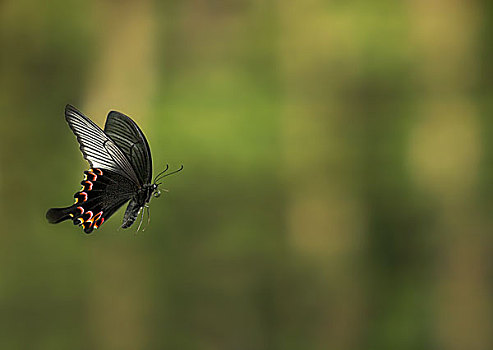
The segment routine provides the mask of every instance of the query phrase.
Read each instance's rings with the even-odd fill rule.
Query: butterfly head
[[[152,186],[153,190],[153,196],[156,198],[160,197],[161,193],[159,189],[158,190],[158,186],[157,184],[153,184]]]

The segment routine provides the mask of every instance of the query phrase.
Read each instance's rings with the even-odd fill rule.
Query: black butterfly
[[[63,208],[53,208],[48,210],[46,217],[50,223],[58,223],[71,218],[74,224],[82,226],[85,233],[90,233],[101,225],[124,204],[130,200],[123,218],[122,228],[128,228],[134,223],[142,208],[146,208],[153,194],[157,198],[160,194],[157,181],[164,177],[182,170],[183,166],[174,172],[163,175],[168,168],[158,174],[152,183],[152,160],[148,143],[143,133],[134,121],[124,114],[114,111],[108,113],[104,131],[92,121],[71,105],[67,105],[65,109],[65,117],[70,127],[76,136],[85,159],[89,162],[91,169],[84,171],[84,179],[81,183],[82,189],[74,195],[75,203],[71,206]]]

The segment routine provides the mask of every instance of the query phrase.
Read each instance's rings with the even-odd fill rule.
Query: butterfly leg
[[[142,207],[139,209],[139,213],[138,214],[142,213],[141,214],[141,218],[138,228],[137,227],[136,234],[139,231],[143,221],[144,214],[144,210],[141,209],[144,207]]]
[[[147,217],[148,217],[146,226],[144,228],[142,231],[146,231],[145,230],[148,226],[150,223],[150,207],[146,204],[144,208],[144,210],[147,209]]]

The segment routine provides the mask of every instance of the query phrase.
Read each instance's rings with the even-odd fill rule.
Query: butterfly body
[[[146,184],[140,189],[136,193],[129,203],[125,212],[123,221],[122,228],[127,228],[131,226],[136,220],[141,209],[151,200],[153,193],[157,193],[157,184]]]
[[[149,203],[153,195],[158,196],[159,192],[156,180],[152,184],[152,160],[148,143],[143,133],[134,121],[124,114],[113,111],[108,115],[104,131],[74,107],[67,105],[65,111],[65,116],[80,145],[81,152],[92,168],[84,172],[84,178],[81,183],[82,189],[74,194],[74,204],[68,207],[49,209],[46,215],[47,219],[50,223],[57,223],[71,219],[75,225],[81,226],[85,233],[90,233],[99,227],[126,202],[130,201],[124,216],[122,227],[127,229],[134,223],[141,209]]]

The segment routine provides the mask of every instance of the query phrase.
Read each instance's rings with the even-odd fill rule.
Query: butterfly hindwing
[[[122,176],[109,170],[105,170],[98,168],[94,168],[84,172],[84,179],[81,183],[82,189],[74,194],[74,203],[71,207],[50,209],[47,214],[48,220],[52,223],[57,223],[69,219],[76,225],[82,226],[85,233],[90,233],[100,226],[124,204],[131,198],[138,189],[133,182]]]

